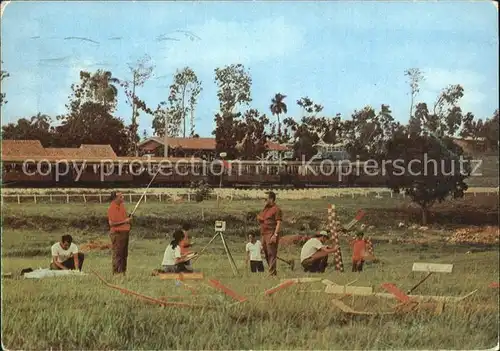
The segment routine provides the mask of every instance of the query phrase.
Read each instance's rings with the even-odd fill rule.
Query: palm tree
[[[93,86],[96,100],[105,104],[110,104],[114,106],[118,92],[117,87],[113,84],[120,84],[119,79],[112,77],[112,73],[108,71],[99,70],[91,76],[91,83]]]
[[[283,113],[287,114],[287,106],[283,101],[286,97],[286,95],[282,95],[281,93],[277,93],[273,99],[272,98],[272,102],[270,106],[270,110],[272,114],[277,116],[278,126],[278,136],[282,135],[281,134],[280,115]]]

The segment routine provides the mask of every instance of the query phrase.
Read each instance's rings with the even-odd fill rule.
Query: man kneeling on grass
[[[73,240],[71,235],[63,235],[60,242],[54,244],[51,249],[52,255],[52,261],[50,265],[50,270],[75,270],[77,269],[81,271],[82,269],[84,258],[84,254],[79,252],[77,246],[71,241]]]
[[[326,231],[322,231],[314,237],[308,240],[303,246],[301,252],[301,263],[303,267],[305,272],[309,272],[313,273],[317,272],[322,273],[324,272],[327,266],[328,255],[334,252],[336,248],[330,248],[324,244],[328,239],[328,235]]]
[[[181,241],[185,239],[185,234],[180,228],[173,233],[173,239],[167,247],[165,251],[162,263],[161,273],[179,273],[183,272],[192,273],[193,271],[190,265],[186,265],[187,259],[186,255],[181,255]]]

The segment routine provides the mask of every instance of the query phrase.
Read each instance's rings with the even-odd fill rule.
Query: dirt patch
[[[83,244],[80,246],[80,250],[84,252],[97,251],[107,250],[111,249],[111,243],[107,243],[99,241],[90,241],[90,242]]]
[[[446,239],[448,243],[462,243],[485,244],[497,244],[500,240],[500,236],[499,227],[495,226],[488,226],[484,227],[480,227],[464,228],[459,229],[451,236]]]

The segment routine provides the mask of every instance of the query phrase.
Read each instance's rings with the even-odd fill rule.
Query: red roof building
[[[216,158],[216,142],[215,138],[184,138],[170,137],[166,140],[169,146],[169,156],[184,157],[203,157],[209,160]],[[162,156],[164,155],[159,155],[158,148],[163,147],[164,143],[164,137],[152,137],[145,140],[139,144],[139,149],[146,154],[154,154],[158,156]],[[283,152],[288,150],[287,147],[274,142],[267,142],[268,152]]]

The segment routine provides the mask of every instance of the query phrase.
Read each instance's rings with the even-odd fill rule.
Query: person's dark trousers
[[[302,262],[302,266],[303,266],[305,272],[317,273],[321,273],[325,272],[326,268],[328,265],[328,256],[325,256],[325,257],[314,260],[310,259],[307,259]]]
[[[364,261],[362,260],[358,261],[353,261],[352,264],[352,272],[362,272],[363,268]]]
[[[262,261],[250,261],[250,265],[251,271],[252,273],[259,272],[264,272],[264,266]]]
[[[110,233],[110,236],[112,244],[112,266],[113,274],[125,273],[127,268],[128,250],[129,238],[129,234],[128,230],[123,232],[114,232]]]
[[[74,258],[72,257],[61,263],[64,267],[65,267],[72,270],[75,269],[74,260]],[[78,268],[81,272],[83,264],[84,260],[84,254],[82,253],[78,253],[79,266]],[[59,270],[62,268],[60,268],[53,263],[50,264],[50,269],[53,270]]]

